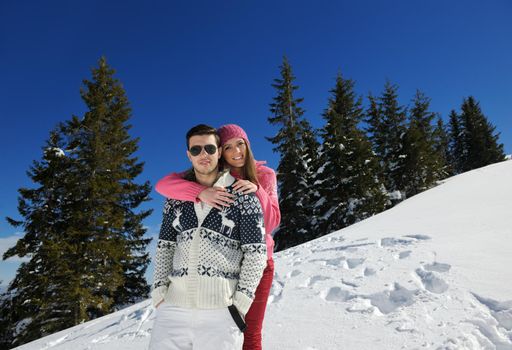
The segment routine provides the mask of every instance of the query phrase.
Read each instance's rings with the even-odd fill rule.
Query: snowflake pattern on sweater
[[[191,202],[169,199],[165,202],[162,226],[157,247],[153,289],[163,286],[167,287],[180,279],[186,281],[188,290],[190,284],[195,282],[193,276],[215,279],[221,284],[222,279],[236,281],[236,291],[242,293],[252,301],[254,294],[266,264],[266,257],[265,231],[263,225],[263,217],[260,203],[254,194],[244,195],[235,192],[232,188],[232,177],[227,173],[222,176],[231,178],[230,186],[225,187],[227,191],[236,195],[235,203],[221,211],[211,207]]]

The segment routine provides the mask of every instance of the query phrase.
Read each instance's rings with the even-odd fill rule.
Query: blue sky
[[[0,142],[2,170],[0,174],[0,251],[12,245],[21,234],[2,219],[6,216],[17,218],[17,188],[31,186],[26,173],[32,161],[41,157],[41,149],[51,129],[59,122],[84,113],[85,108],[79,94],[82,79],[87,78],[101,55],[105,55],[124,86],[133,109],[132,135],[141,138],[138,156],[147,163],[139,181],[149,180],[153,185],[163,174],[188,167],[184,146],[184,134],[193,125],[204,122],[216,126],[226,123],[238,123],[247,130],[256,157],[276,167],[279,159],[264,137],[273,135],[276,129],[268,124],[269,106],[275,92],[270,84],[278,76],[283,54],[289,58],[300,87],[296,95],[304,98],[305,117],[316,127],[322,127],[321,115],[338,72],[356,81],[356,91],[365,96],[370,92],[379,95],[387,78],[399,86],[399,101],[407,106],[418,88],[432,99],[431,109],[446,119],[451,109],[458,109],[464,97],[475,96],[487,116],[500,132],[507,153],[512,153],[512,21],[512,3],[506,0],[485,2],[472,0],[438,1],[257,1],[90,1],[84,2],[60,1],[0,2],[0,62],[2,73],[0,84]],[[149,236],[157,236],[163,199],[153,191],[152,200],[144,206],[156,210],[146,221]],[[0,262],[0,280],[10,281],[19,261]]]

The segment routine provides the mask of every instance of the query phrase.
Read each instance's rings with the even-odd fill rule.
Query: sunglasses
[[[203,147],[207,153],[211,155],[215,154],[217,150],[217,146],[212,144],[208,144],[204,146],[201,146],[197,145],[190,147],[189,151],[192,156],[197,156],[202,153]]]

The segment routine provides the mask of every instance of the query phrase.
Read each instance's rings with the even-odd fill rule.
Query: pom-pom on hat
[[[221,126],[217,130],[217,132],[220,138],[221,147],[222,146],[228,141],[233,138],[243,138],[249,146],[251,144],[250,143],[246,133],[241,127],[235,124],[229,124]]]

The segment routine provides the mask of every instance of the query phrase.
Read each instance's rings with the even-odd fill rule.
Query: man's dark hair
[[[218,134],[216,129],[208,125],[204,124],[200,124],[193,127],[187,132],[186,137],[186,142],[187,150],[189,147],[189,141],[192,136],[205,135],[214,135],[216,140],[217,146],[220,147],[220,138]]]

